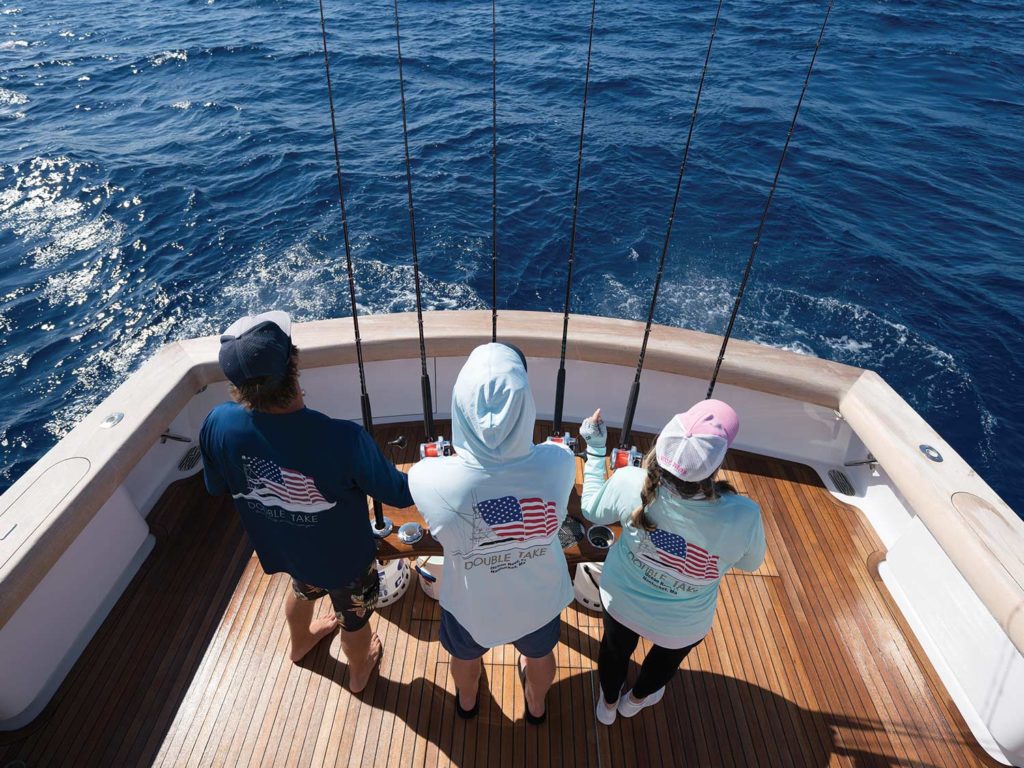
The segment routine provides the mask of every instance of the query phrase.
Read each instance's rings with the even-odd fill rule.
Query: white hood
[[[504,344],[490,343],[478,347],[471,353],[454,386],[452,401],[452,441],[458,455],[468,463],[487,467],[528,456],[532,450],[536,409],[525,368],[517,352]]]

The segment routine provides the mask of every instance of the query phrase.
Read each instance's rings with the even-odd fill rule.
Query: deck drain
[[[186,450],[178,464],[177,467],[179,471],[184,472],[189,471],[195,467],[199,461],[200,457],[200,448],[197,446],[192,446]]]
[[[567,517],[559,530],[558,535],[560,543],[564,550],[578,543],[584,537],[584,530],[582,524],[577,520]]]
[[[832,469],[827,473],[830,479],[839,493],[849,496],[856,496],[856,492],[847,475],[840,470],[836,469]]]

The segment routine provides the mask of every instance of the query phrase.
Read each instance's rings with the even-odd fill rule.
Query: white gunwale
[[[1024,655],[1024,523],[974,471],[881,377],[870,371],[747,342],[733,341],[718,379],[724,384],[835,409],[850,425],[1016,647]],[[218,338],[213,336],[167,344],[46,454],[0,498],[0,528],[8,530],[12,520],[20,523],[0,553],[0,629],[8,621],[191,398],[206,385],[224,380],[217,363]],[[643,324],[631,321],[575,315],[570,321],[568,359],[634,367]],[[656,325],[648,349],[645,369],[707,379],[718,352],[720,337]],[[449,311],[423,314],[430,357],[462,357],[491,335],[489,311]],[[355,363],[355,349],[350,318],[295,324],[292,337],[302,350],[304,369]],[[416,324],[411,314],[366,316],[360,319],[366,362],[417,358]],[[501,339],[518,344],[529,357],[557,358],[560,350],[561,315],[511,311],[500,314]],[[99,426],[106,414],[122,411],[125,419],[112,430]],[[924,443],[935,447],[944,457],[941,463],[930,462],[918,448]],[[40,496],[53,503],[39,505]]]

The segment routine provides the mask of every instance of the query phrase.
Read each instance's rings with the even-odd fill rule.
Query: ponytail
[[[728,480],[715,481],[715,473],[701,481],[691,482],[680,480],[670,473],[664,471],[657,460],[656,450],[652,449],[645,455],[641,466],[646,472],[644,483],[641,490],[641,504],[630,514],[629,523],[632,527],[651,531],[657,528],[646,515],[646,509],[655,500],[659,486],[663,483],[668,485],[685,500],[701,496],[706,500],[712,501],[724,494],[737,494],[736,490]]]
[[[652,531],[656,527],[647,517],[645,513],[646,508],[653,502],[657,494],[657,490],[662,481],[663,471],[656,459],[656,452],[653,448],[644,457],[642,465],[646,472],[644,483],[641,492],[641,504],[630,515],[629,524],[635,528],[642,528],[647,531]]]

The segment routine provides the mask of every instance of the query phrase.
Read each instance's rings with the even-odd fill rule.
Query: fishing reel
[[[421,459],[428,458],[453,456],[455,453],[454,449],[449,441],[439,437],[436,441],[421,443],[419,449]]]
[[[623,447],[613,449],[611,453],[611,467],[613,471],[627,466],[640,467],[642,464],[644,454],[635,446],[631,446],[627,449]]]
[[[548,437],[545,441],[545,443],[553,443],[565,448],[575,455],[577,453],[578,443],[577,438],[572,436],[567,432],[561,435],[553,435]]]

